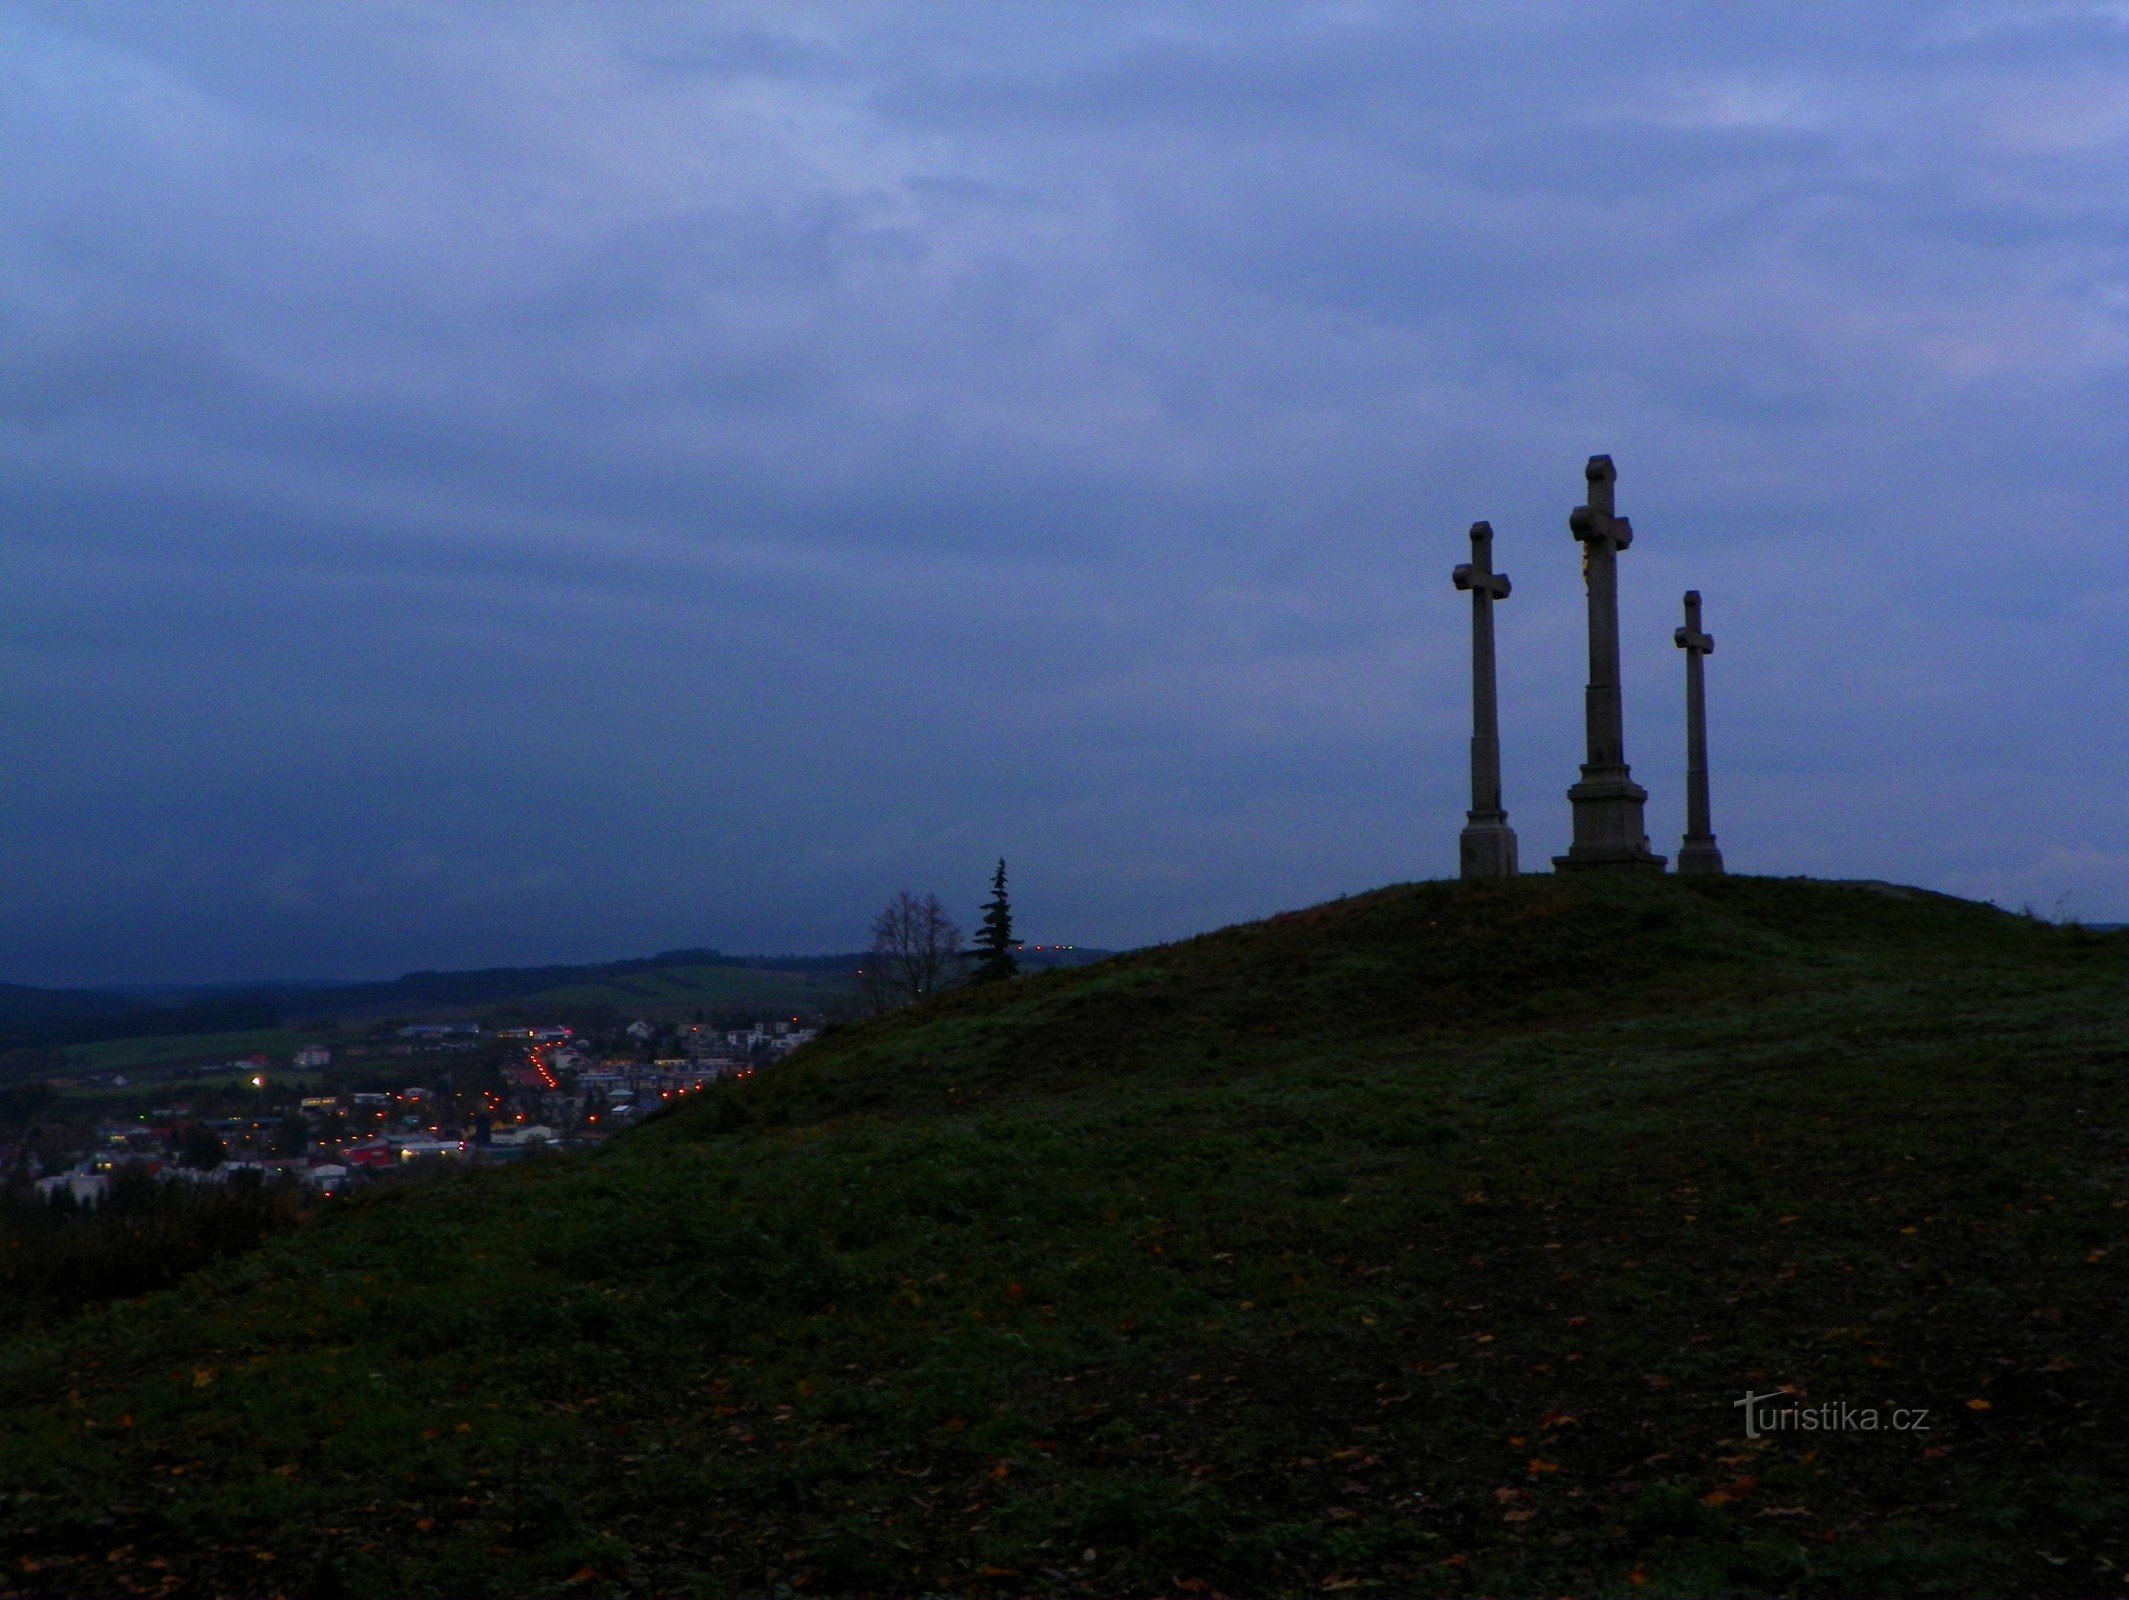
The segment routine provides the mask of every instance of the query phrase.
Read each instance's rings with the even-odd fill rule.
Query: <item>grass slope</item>
[[[37,1594],[1182,1593],[2057,1594],[2118,1593],[2129,1554],[2126,1444],[2123,936],[2057,928],[1934,896],[1805,882],[1530,879],[1500,886],[1413,885],[936,1003],[835,1035],[750,1085],[657,1121],[599,1152],[363,1202],[180,1287],[0,1348],[0,1584]],[[1928,1410],[1928,1431],[1743,1435],[1737,1399],[1786,1385],[1809,1403]]]

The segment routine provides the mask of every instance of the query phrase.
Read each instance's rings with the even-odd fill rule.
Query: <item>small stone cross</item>
[[[1632,529],[1629,519],[1613,515],[1614,489],[1617,473],[1609,455],[1590,457],[1585,470],[1587,486],[1586,504],[1570,511],[1570,532],[1586,545],[1598,540],[1606,541],[1613,551],[1622,551],[1632,543]]]
[[[1510,579],[1492,568],[1492,527],[1480,520],[1469,527],[1472,560],[1452,568],[1454,588],[1472,595],[1472,653],[1473,731],[1471,747],[1472,802],[1467,826],[1460,835],[1461,876],[1466,879],[1513,877],[1518,872],[1517,842],[1502,805],[1495,661],[1493,606],[1511,593]]]
[[[1674,630],[1674,641],[1676,646],[1702,656],[1712,653],[1716,643],[1711,636],[1701,631],[1701,594],[1697,591],[1689,591],[1684,594],[1685,625]]]
[[[1701,630],[1701,595],[1697,590],[1684,593],[1685,624],[1674,631],[1674,643],[1685,652],[1687,700],[1687,828],[1677,860],[1678,872],[1689,875],[1722,875],[1724,863],[1711,825],[1704,678],[1704,658],[1714,650],[1714,638]]]
[[[1493,572],[1491,564],[1493,531],[1487,521],[1472,524],[1469,535],[1474,558],[1472,562],[1459,564],[1453,569],[1452,578],[1455,589],[1483,594],[1492,599],[1506,599],[1511,591],[1511,581],[1506,575]]]

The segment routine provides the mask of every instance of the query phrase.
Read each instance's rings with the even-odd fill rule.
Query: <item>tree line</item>
[[[908,890],[899,891],[873,921],[871,944],[859,976],[868,1008],[876,1014],[913,1002],[952,986],[1008,981],[1019,973],[1018,940],[1014,937],[1005,859],[998,859],[990,897],[984,904],[973,947],[964,948],[962,931],[935,893],[919,896]]]

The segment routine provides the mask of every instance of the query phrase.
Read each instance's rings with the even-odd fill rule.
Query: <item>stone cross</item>
[[[1632,542],[1630,521],[1614,514],[1615,469],[1609,456],[1591,456],[1585,469],[1586,503],[1570,512],[1570,531],[1583,545],[1588,607],[1589,679],[1585,697],[1587,752],[1581,780],[1567,792],[1573,808],[1573,841],[1567,855],[1554,858],[1555,870],[1590,869],[1662,871],[1665,859],[1650,852],[1644,821],[1645,791],[1632,781],[1623,750],[1623,719],[1620,691],[1616,556]]]
[[[1517,841],[1502,807],[1493,618],[1493,602],[1506,599],[1512,590],[1509,578],[1492,570],[1492,528],[1482,520],[1471,525],[1472,561],[1455,566],[1451,577],[1456,588],[1472,595],[1472,663],[1473,731],[1470,746],[1472,799],[1466,827],[1460,835],[1460,872],[1463,879],[1511,877],[1517,875]]]
[[[1685,625],[1673,631],[1675,644],[1686,653],[1687,689],[1687,826],[1675,869],[1682,875],[1720,875],[1726,870],[1711,827],[1707,759],[1704,681],[1704,657],[1713,652],[1715,641],[1701,629],[1701,596],[1696,590],[1684,594]]]

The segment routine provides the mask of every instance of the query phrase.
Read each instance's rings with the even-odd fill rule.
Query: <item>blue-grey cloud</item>
[[[2116,5],[1602,6],[785,6],[18,4],[0,11],[0,590],[4,976],[35,981],[295,975],[603,955],[682,942],[787,949],[852,944],[875,903],[906,883],[976,902],[991,858],[1008,854],[1030,933],[1102,943],[1158,938],[1383,880],[1449,871],[1463,796],[1464,615],[1445,577],[1470,519],[1491,517],[1518,591],[1502,616],[1508,803],[1531,861],[1562,847],[1579,742],[1580,592],[1565,519],[1586,453],[1610,450],[1640,536],[1625,560],[1629,743],[1660,836],[1680,826],[1676,596],[1708,594],[1719,832],[1736,868],[1894,877],[2097,917],[2129,915],[2129,765],[2116,734],[2129,570],[2117,529],[2129,363],[2129,21]]]

